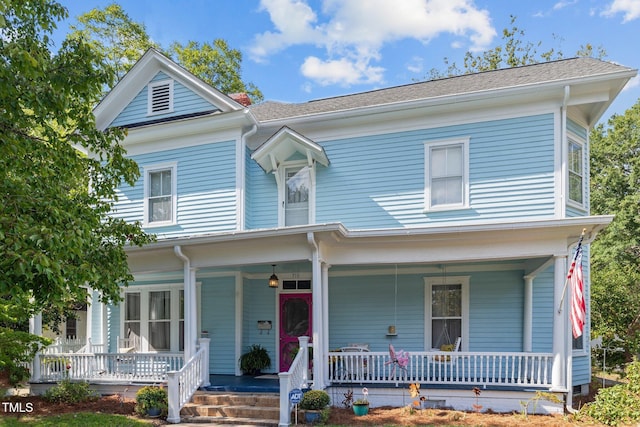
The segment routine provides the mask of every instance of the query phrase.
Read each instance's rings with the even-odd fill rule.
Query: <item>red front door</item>
[[[287,372],[295,355],[295,350],[299,347],[298,340],[298,336],[311,336],[312,326],[311,322],[312,318],[312,297],[311,293],[294,293],[290,294],[280,294],[280,329],[279,333],[280,345],[280,372]]]

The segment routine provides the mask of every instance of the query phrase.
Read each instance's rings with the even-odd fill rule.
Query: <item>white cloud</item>
[[[487,10],[478,9],[472,0],[323,0],[321,10],[314,11],[305,0],[261,0],[261,10],[268,12],[275,29],[257,35],[250,53],[254,60],[260,61],[275,53],[296,45],[313,45],[326,51],[326,57],[311,56],[306,58],[300,69],[305,76],[324,85],[382,82],[384,70],[372,64],[381,59],[381,50],[387,44],[404,39],[416,39],[425,44],[443,34],[450,34],[468,40],[469,50],[481,51],[487,48],[496,34]]]
[[[640,18],[640,1],[636,0],[615,0],[601,13],[605,16],[611,17],[619,13],[623,13],[624,15],[623,22],[628,22]]]
[[[378,83],[382,82],[384,68],[369,66],[367,62],[354,62],[346,58],[342,58],[335,60],[328,60],[324,61],[316,57],[311,56],[306,58],[300,69],[303,75],[317,82],[323,86],[338,84],[343,86],[347,86],[355,84],[365,84]]]
[[[579,1],[577,0],[561,0],[554,4],[553,9],[554,10],[559,10],[577,3]]]

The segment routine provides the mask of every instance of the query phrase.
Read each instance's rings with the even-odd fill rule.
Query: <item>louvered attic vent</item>
[[[172,79],[167,81],[155,82],[149,84],[149,95],[148,114],[157,114],[169,112],[173,111],[173,83]]]

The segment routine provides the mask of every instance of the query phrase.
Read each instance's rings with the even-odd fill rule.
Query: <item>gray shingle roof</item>
[[[302,103],[285,103],[269,101],[250,106],[251,111],[259,121],[269,121],[356,109],[410,101],[424,100],[441,97],[517,87],[607,75],[612,73],[632,71],[630,68],[592,58],[585,58],[568,59],[517,67],[464,75],[416,83],[330,98],[320,99]]]

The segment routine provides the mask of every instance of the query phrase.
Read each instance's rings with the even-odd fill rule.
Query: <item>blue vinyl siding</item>
[[[523,320],[522,315],[524,292],[523,271],[496,272],[476,273],[472,275],[470,285],[469,344],[469,351],[522,351],[522,342]]]
[[[574,121],[569,119],[568,121],[567,119],[567,130],[572,133],[586,141],[587,137],[587,129],[580,125]]]
[[[119,199],[115,207],[115,216],[124,218],[128,221],[143,221],[144,192],[143,167],[173,161],[177,162],[177,225],[164,227],[148,227],[147,231],[157,233],[159,237],[167,237],[184,236],[193,234],[235,230],[237,226],[235,167],[235,141],[227,141],[133,156],[140,168],[141,176],[133,187],[124,186],[118,191]]]
[[[554,305],[554,266],[550,266],[548,269],[541,273],[534,279],[533,284],[532,337],[532,352],[551,352],[553,349],[553,327]]]
[[[217,110],[218,108],[195,93],[187,88],[179,82],[174,80],[173,88],[174,92],[173,105],[173,112],[164,114],[147,115],[148,101],[148,88],[146,85],[112,122],[109,126],[112,127],[129,125],[173,117],[208,111]],[[159,72],[150,82],[153,82],[171,78],[163,72]]]
[[[554,118],[552,114],[482,122],[406,132],[377,135],[324,142],[324,146],[331,163],[330,167],[317,169],[316,218],[318,223],[340,221],[350,228],[370,228],[422,226],[437,222],[450,221],[499,219],[548,218],[554,216]],[[428,141],[448,140],[454,138],[470,138],[470,209],[441,212],[424,212],[424,144]]]
[[[276,342],[278,335],[276,329],[276,295],[273,289],[266,286],[265,280],[245,279],[243,289],[243,297],[244,301],[243,312],[242,354],[246,351],[248,347],[255,344],[259,344],[266,348],[271,359],[271,368],[262,372],[279,372],[276,356]],[[272,320],[273,329],[268,333],[258,330],[257,323],[260,320]]]
[[[200,280],[202,284],[201,289],[201,329],[209,331],[210,343],[210,356],[209,369],[211,374],[235,374],[236,359],[235,354],[235,281],[235,277],[226,277],[222,278],[208,278]]]
[[[395,294],[395,275],[383,275],[373,274],[369,276],[350,277],[332,277],[329,281],[329,345],[331,350],[352,343],[368,343],[372,351],[387,351],[390,343],[398,349],[404,349],[408,351],[424,351],[424,277],[420,275],[398,275],[397,310],[394,304]],[[394,337],[386,337],[388,326],[395,324],[398,335]]]
[[[270,228],[278,226],[278,197],[276,180],[273,174],[264,172],[255,161],[251,160],[247,169],[247,193],[250,198],[247,204],[246,217],[246,228],[251,229]]]

